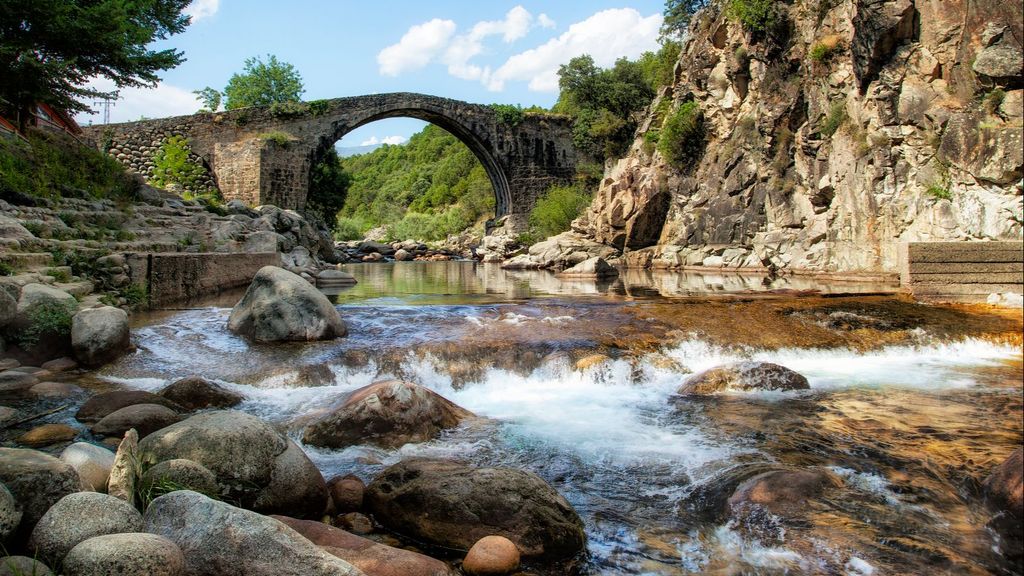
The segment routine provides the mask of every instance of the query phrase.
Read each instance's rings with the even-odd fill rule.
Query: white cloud
[[[418,69],[425,66],[448,45],[449,41],[456,29],[456,24],[450,20],[435,19],[428,22],[413,26],[402,37],[398,43],[385,48],[378,53],[377,58],[380,74],[388,76],[396,76],[404,72]]]
[[[119,97],[110,107],[110,122],[125,122],[138,120],[142,117],[153,118],[191,114],[199,110],[201,104],[190,90],[160,82],[155,88],[124,88],[120,90]],[[88,102],[97,111],[94,115],[82,113],[75,116],[76,121],[83,125],[103,123],[102,107]],[[115,89],[113,82],[106,79],[94,79],[87,86],[103,91],[110,91]]]
[[[555,28],[556,24],[554,20],[549,17],[546,13],[541,13],[538,17],[537,21],[539,26],[543,28]]]
[[[405,136],[396,135],[394,136],[389,136],[379,139],[375,136],[361,142],[359,146],[368,146],[380,144],[397,145],[403,144],[408,140]]]
[[[502,21],[481,21],[475,24],[468,34],[456,36],[446,51],[443,60],[448,66],[448,73],[456,77],[467,80],[480,80],[486,83],[491,73],[490,67],[483,67],[469,63],[469,60],[483,52],[483,42],[487,37],[500,35],[505,43],[510,43],[525,36],[534,25],[534,19],[530,12],[518,4],[508,12]]]
[[[480,77],[491,91],[501,91],[508,81],[527,81],[529,89],[534,91],[553,92],[558,90],[557,68],[575,56],[590,54],[598,66],[609,67],[620,57],[635,59],[644,52],[658,50],[657,40],[662,17],[659,13],[644,18],[635,8],[606,10],[596,13],[585,20],[571,25],[568,31],[540,46],[512,56],[501,66],[486,78]]]
[[[219,0],[194,0],[185,8],[184,13],[191,16],[193,24],[199,21],[215,14],[219,8]]]

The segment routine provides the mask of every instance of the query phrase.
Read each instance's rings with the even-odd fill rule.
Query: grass
[[[283,148],[288,146],[292,142],[297,139],[287,132],[277,130],[261,133],[258,137],[265,142],[271,142]]]
[[[539,199],[529,215],[530,236],[541,239],[558,234],[569,229],[571,222],[581,214],[589,205],[591,201],[591,196],[582,186],[553,186]]]
[[[71,276],[67,270],[60,268],[49,268],[45,270],[45,274],[53,278],[56,282],[61,283],[66,283],[71,280]]]
[[[9,263],[5,262],[0,262],[0,276],[12,276],[16,270],[12,267]]]
[[[679,170],[685,170],[695,165],[703,153],[705,146],[705,128],[703,114],[697,102],[690,101],[680,105],[676,112],[666,120],[659,138],[658,149],[669,164]]]
[[[810,48],[809,55],[812,60],[819,63],[827,63],[841,50],[842,37],[834,34],[823,37]]]
[[[70,335],[72,321],[77,305],[66,301],[51,301],[42,302],[34,308],[30,314],[30,325],[18,335],[17,339],[21,347],[27,350],[34,348],[42,337],[47,334]]]
[[[948,187],[948,184],[944,183],[932,183],[925,191],[926,194],[936,199],[945,200],[952,200],[952,194]]]
[[[846,109],[846,101],[842,100],[833,103],[829,112],[823,120],[819,128],[820,133],[824,136],[829,138],[833,136],[848,119],[848,115]]]

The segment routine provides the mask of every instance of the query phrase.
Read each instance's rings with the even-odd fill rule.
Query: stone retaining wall
[[[150,308],[159,308],[174,304],[186,303],[203,297],[215,295],[223,291],[248,285],[258,270],[267,265],[281,266],[281,258],[278,252],[261,253],[126,253],[127,264],[130,269],[132,281],[147,286],[148,300]]]
[[[986,302],[990,294],[1003,293],[1024,294],[1024,242],[933,242],[907,243],[900,246],[901,284],[911,290],[916,299],[934,301]]]

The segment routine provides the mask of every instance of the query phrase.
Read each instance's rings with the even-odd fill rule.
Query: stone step
[[[972,294],[977,295],[995,293],[1004,293],[1008,292],[1021,293],[1022,289],[1022,285],[1018,283],[992,284],[935,283],[934,283],[929,284],[912,284],[910,288],[915,297],[927,295],[935,295],[939,294],[950,295],[968,295]]]
[[[76,297],[83,297],[93,292],[94,290],[94,286],[92,282],[86,281],[77,281],[79,282],[57,283],[53,286],[68,293]]]
[[[909,264],[909,270],[911,274],[979,273],[991,273],[1024,272],[1024,262],[969,262],[945,263],[913,262]]]
[[[961,273],[950,272],[946,273],[918,273],[913,275],[911,285],[915,286],[919,284],[944,284],[949,283],[972,284],[1024,284],[1024,272],[995,272],[973,273]]]
[[[35,270],[51,266],[53,258],[51,254],[46,252],[36,253],[8,253],[0,253],[0,262],[4,262],[12,267],[16,270]]]

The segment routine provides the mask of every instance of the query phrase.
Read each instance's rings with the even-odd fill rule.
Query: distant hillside
[[[383,146],[384,146],[384,143],[378,143],[376,144],[357,146],[336,146],[336,149],[340,157],[345,158],[369,153],[374,151]]]

